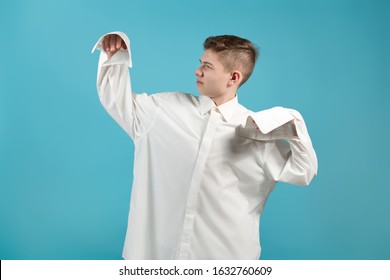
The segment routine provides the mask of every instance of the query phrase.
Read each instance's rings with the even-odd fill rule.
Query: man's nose
[[[202,76],[202,73],[199,66],[195,71],[195,75],[198,77]]]

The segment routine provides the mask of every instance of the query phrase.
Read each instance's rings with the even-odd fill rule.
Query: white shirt
[[[108,60],[104,50],[100,54],[97,83],[100,101],[106,110],[134,141],[135,150],[134,161],[134,175],[127,232],[123,252],[124,259],[259,259],[261,250],[259,236],[259,220],[268,196],[278,181],[306,186],[317,173],[317,159],[302,116],[295,110],[278,107],[254,113],[238,103],[237,97],[219,106],[206,96],[198,96],[177,92],[169,92],[154,94],[136,94],[132,92],[128,67],[132,67],[129,38],[122,32],[113,32],[124,38],[128,50],[120,50]],[[101,37],[95,47],[101,50]],[[295,130],[290,124],[292,120],[295,125]]]

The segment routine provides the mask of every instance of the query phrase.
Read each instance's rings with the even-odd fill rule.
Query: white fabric
[[[259,239],[259,220],[266,201],[276,182],[280,181],[306,186],[317,173],[317,159],[303,119],[297,111],[280,107],[254,113],[238,103],[237,97],[217,107],[209,97],[175,92],[167,92],[150,95],[132,93],[128,68],[131,64],[130,41],[124,33],[116,32],[127,42],[128,50],[121,50],[108,60],[103,50],[100,54],[97,83],[100,101],[106,110],[134,141],[135,148],[134,163],[134,175],[127,232],[123,252],[124,259],[258,259],[261,251]],[[101,50],[101,38],[95,47]]]

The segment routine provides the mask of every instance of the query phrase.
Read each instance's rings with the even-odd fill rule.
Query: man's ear
[[[235,71],[231,73],[231,75],[230,79],[228,83],[229,86],[237,86],[237,87],[241,84],[242,80],[242,73],[239,71]]]

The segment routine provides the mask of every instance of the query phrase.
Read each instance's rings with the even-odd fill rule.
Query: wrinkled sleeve
[[[112,32],[104,35],[99,39],[92,50],[93,53],[96,49],[100,50],[100,54],[97,73],[97,89],[99,98],[102,105],[109,114],[125,131],[129,136],[133,139],[142,135],[151,127],[155,115],[158,109],[158,104],[155,97],[146,93],[136,94],[132,92],[129,69],[132,65],[130,42],[129,38],[122,32]],[[117,34],[123,39],[127,47],[127,51],[122,48],[109,59],[102,47],[102,39],[109,34]]]
[[[248,117],[246,125],[237,127],[237,133],[243,137],[259,141],[268,141],[263,152],[258,154],[260,155],[266,172],[273,180],[299,185],[308,185],[317,173],[318,167],[317,157],[315,152],[309,135],[303,118],[299,112],[295,110],[281,107],[275,107],[273,108],[255,113]]]

